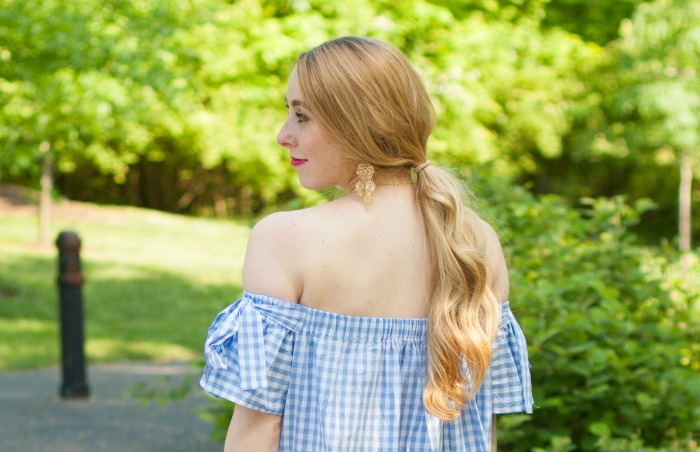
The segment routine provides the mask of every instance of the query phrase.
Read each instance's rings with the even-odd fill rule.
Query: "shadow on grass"
[[[234,284],[213,284],[198,282],[187,275],[139,266],[87,261],[83,261],[83,272],[86,278],[83,291],[87,362],[111,362],[129,360],[188,360],[201,358],[208,327],[218,313],[240,295],[241,287]],[[0,369],[38,368],[60,364],[59,303],[56,276],[56,264],[53,258],[37,256],[0,255]]]

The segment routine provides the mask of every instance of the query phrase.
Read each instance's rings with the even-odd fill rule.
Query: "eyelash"
[[[308,122],[310,119],[306,114],[299,112],[295,112],[295,116],[297,117],[297,122],[300,123]],[[285,107],[288,111],[289,109],[289,105],[285,103]]]

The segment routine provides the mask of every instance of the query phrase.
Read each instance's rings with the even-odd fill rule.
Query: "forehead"
[[[288,81],[286,96],[288,101],[296,100],[300,100],[300,92],[299,88],[297,72],[295,67],[290,74]]]

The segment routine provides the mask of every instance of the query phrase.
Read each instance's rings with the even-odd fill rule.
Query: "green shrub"
[[[670,277],[678,257],[670,250],[656,250],[638,245],[629,229],[652,204],[642,200],[631,208],[622,198],[582,200],[582,209],[573,209],[558,197],[546,196],[536,199],[524,190],[496,181],[478,181],[476,189],[490,217],[498,219],[510,266],[512,307],[528,339],[536,408],[533,416],[505,416],[499,422],[499,445],[506,450],[642,450],[661,447],[685,450],[696,447],[700,430],[700,333],[693,316],[697,314],[697,294],[688,289],[690,281]]]
[[[499,447],[503,450],[565,451],[578,450],[633,451],[694,449],[700,430],[700,333],[692,318],[698,296],[688,289],[690,281],[670,277],[678,256],[670,249],[651,249],[637,244],[629,228],[637,223],[650,203],[643,200],[633,207],[626,205],[621,198],[585,200],[581,209],[572,208],[562,198],[554,196],[535,197],[510,182],[491,178],[472,182],[482,204],[480,208],[501,233],[510,267],[512,307],[528,339],[536,408],[533,415],[501,416],[498,423]],[[223,441],[233,407],[229,401],[213,402],[207,417],[215,421],[214,435]]]

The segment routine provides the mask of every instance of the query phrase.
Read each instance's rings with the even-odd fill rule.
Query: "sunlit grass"
[[[81,240],[81,261],[85,281],[82,292],[85,324],[87,362],[111,362],[129,360],[183,360],[201,357],[206,331],[216,314],[239,296],[241,271],[248,227],[235,221],[191,218],[141,209],[92,206],[81,218],[57,218],[53,223],[54,239],[61,230],[76,230]],[[60,363],[60,345],[59,304],[57,286],[57,251],[55,245],[41,246],[37,244],[37,223],[35,217],[24,215],[5,215],[0,218],[0,370],[52,366]]]
[[[11,320],[0,317],[0,369],[28,368],[47,365],[59,362],[60,356],[60,350],[57,345],[59,332],[57,323],[55,321],[20,318]]]
[[[135,342],[112,339],[104,339],[97,338],[89,340],[86,346],[86,353],[94,362],[134,360],[171,360],[175,361],[192,360],[202,355],[198,353],[188,348],[167,342]]]

